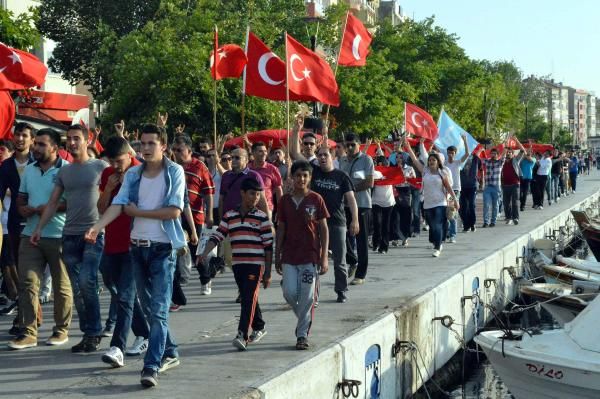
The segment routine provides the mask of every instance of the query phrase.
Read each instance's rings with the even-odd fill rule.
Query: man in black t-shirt
[[[322,145],[317,152],[318,167],[314,167],[311,182],[311,189],[323,198],[330,216],[327,220],[329,232],[329,244],[333,255],[335,283],[335,290],[338,296],[336,302],[345,303],[346,299],[348,272],[346,261],[346,219],[344,207],[344,199],[347,206],[351,211],[352,219],[350,226],[350,235],[356,235],[359,230],[358,213],[353,184],[346,173],[333,167],[333,160],[327,147]]]

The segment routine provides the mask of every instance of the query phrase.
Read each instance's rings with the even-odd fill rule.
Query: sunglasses
[[[303,142],[303,145],[308,146],[313,146],[317,143],[313,142]]]
[[[356,145],[356,143],[350,142],[349,143],[345,143],[345,146],[348,147],[355,147]]]
[[[227,162],[231,161],[231,157],[222,157],[221,160],[223,162]]]

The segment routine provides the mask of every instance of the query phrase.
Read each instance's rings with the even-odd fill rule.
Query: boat
[[[585,271],[588,271],[600,274],[600,262],[593,260],[587,260],[579,259],[571,257],[565,257],[561,255],[557,255],[556,258],[557,262],[573,268]]]
[[[552,264],[544,264],[541,266],[545,274],[548,278],[549,282],[553,280],[567,284],[571,284],[573,281],[578,280],[594,282],[600,282],[600,274],[587,271],[580,270],[569,267]]]
[[[475,337],[475,341],[484,351],[490,362],[512,394],[517,399],[600,399],[600,341],[593,332],[597,327],[600,316],[600,296],[595,299],[572,321],[568,323],[561,329],[543,330],[534,334],[524,331],[504,330],[482,331]]]
[[[585,211],[576,211],[572,210],[571,212],[581,231],[589,247],[597,261],[600,261],[600,221],[596,219],[591,219]]]
[[[534,283],[535,284],[523,285],[519,287],[521,294],[527,295],[535,301],[538,301],[543,308],[550,313],[554,320],[561,326],[571,321],[597,296],[597,292],[577,294],[573,287],[562,284]]]

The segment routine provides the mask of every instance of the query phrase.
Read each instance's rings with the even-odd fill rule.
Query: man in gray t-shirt
[[[41,230],[56,212],[62,194],[66,198],[66,220],[63,232],[63,260],[67,268],[72,287],[74,301],[78,315],[80,328],[84,335],[80,343],[72,347],[72,352],[94,352],[99,348],[102,330],[99,299],[97,294],[98,280],[98,271],[104,244],[103,234],[99,235],[95,243],[87,243],[84,238],[85,232],[98,221],[99,216],[96,205],[99,195],[99,183],[102,171],[108,165],[103,161],[90,159],[87,152],[88,140],[87,129],[79,125],[72,125],[67,132],[67,149],[73,157],[73,163],[62,168],[57,175],[54,189],[39,222],[30,239],[32,245],[38,245]]]
[[[84,163],[74,163],[61,168],[56,177],[55,185],[63,189],[67,204],[66,215],[66,220],[63,232],[63,235],[83,235],[92,226],[98,221],[99,217],[97,203],[99,196],[99,189],[100,177],[103,170],[107,167],[107,163],[101,160],[91,159]]]
[[[374,167],[373,160],[368,156],[360,151],[359,147],[360,143],[358,137],[351,133],[346,135],[345,140],[345,144],[347,156],[340,160],[340,169],[348,174],[355,188],[355,195],[358,208],[359,228],[359,232],[356,236],[356,244],[352,245],[352,241],[354,237],[348,236],[347,249],[347,261],[351,266],[348,274],[349,278],[355,270],[355,279],[349,284],[356,285],[363,284],[366,276],[368,265],[368,237],[371,205],[371,189],[374,183]],[[350,211],[346,207],[347,221],[351,221]]]

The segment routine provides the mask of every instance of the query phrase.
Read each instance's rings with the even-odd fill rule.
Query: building
[[[381,0],[379,4],[378,15],[379,20],[390,19],[390,22],[395,26],[406,20],[407,17],[403,14],[402,6],[401,8],[398,0]]]
[[[368,27],[375,25],[378,19],[378,12],[380,0],[305,0],[308,18],[318,18],[323,16],[326,9],[330,6],[336,4],[340,1],[346,2],[355,15]]]
[[[323,16],[325,11],[329,6],[337,4],[337,0],[306,0],[305,2],[307,11],[307,15],[311,18],[318,18]]]
[[[592,138],[597,136],[597,131],[596,126],[597,122],[596,109],[596,97],[594,93],[590,93],[586,98],[586,148],[592,148],[590,141]]]
[[[45,121],[50,126],[57,127],[61,124],[71,124],[73,118],[78,109],[87,108],[94,102],[90,96],[78,89],[77,85],[72,85],[59,74],[49,69],[44,85],[33,90],[30,96],[18,105],[17,120],[25,120],[39,127],[45,126]],[[30,7],[37,7],[41,2],[37,0],[0,0],[0,7],[10,11],[16,16],[23,13],[27,13]],[[47,65],[57,44],[51,40],[43,38],[42,43],[31,51],[35,55]]]
[[[540,113],[546,123],[550,125],[552,129],[553,135],[561,128],[569,129],[569,95],[568,87],[564,86],[561,81],[557,83],[552,80],[547,80],[543,81],[546,92],[545,93],[547,100],[547,109],[541,111]]]

